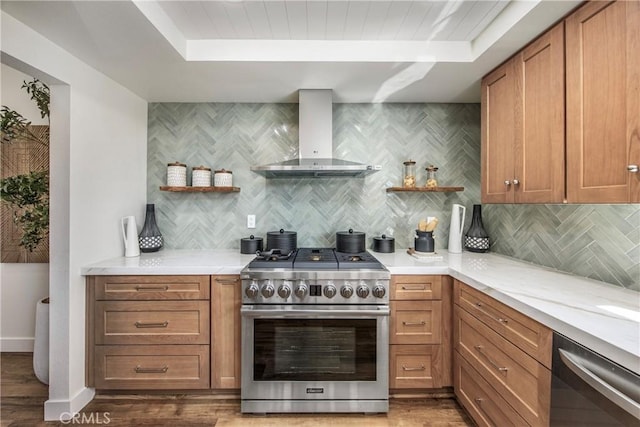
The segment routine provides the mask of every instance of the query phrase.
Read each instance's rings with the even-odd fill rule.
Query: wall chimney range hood
[[[363,177],[382,168],[378,166],[367,165],[333,158],[332,129],[332,89],[301,89],[299,93],[299,158],[271,164],[251,167],[251,170],[268,178],[307,177]]]

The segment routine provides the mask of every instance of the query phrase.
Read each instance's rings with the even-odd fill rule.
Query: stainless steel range
[[[324,248],[302,248],[284,255],[276,250],[261,253],[241,272],[243,301],[242,310],[242,373],[241,412],[261,413],[278,412],[358,412],[371,413],[388,411],[388,368],[389,288],[390,274],[379,261],[369,253],[347,254]]]

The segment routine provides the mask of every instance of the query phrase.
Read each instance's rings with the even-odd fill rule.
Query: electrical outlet
[[[256,227],[256,216],[251,214],[247,216],[247,228],[251,229],[255,229]]]

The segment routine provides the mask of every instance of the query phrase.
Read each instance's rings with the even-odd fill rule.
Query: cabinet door
[[[634,162],[640,165],[640,100],[640,87],[639,32],[640,22],[639,1],[620,1],[616,2],[590,2],[566,19],[567,124],[567,201],[574,203],[609,203],[638,201],[639,173],[629,173],[628,166]]]
[[[235,389],[240,388],[241,350],[240,328],[241,324],[240,312],[241,302],[241,286],[240,277],[236,275],[222,275],[218,276],[212,276],[211,281],[212,294],[211,303],[212,310],[211,321],[212,336],[211,349],[211,380],[212,388],[221,389]]]
[[[516,203],[561,203],[564,199],[565,178],[564,121],[564,24],[561,23],[537,39],[516,56],[516,79],[518,102],[515,108],[516,113],[515,166],[512,184]]]
[[[482,126],[481,139],[481,199],[483,203],[513,203],[512,180],[514,176],[514,143],[516,136],[516,112],[514,107],[517,101],[516,94],[516,61],[512,59],[483,78],[481,85],[482,95],[481,122]]]

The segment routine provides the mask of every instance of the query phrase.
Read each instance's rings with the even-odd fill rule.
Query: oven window
[[[254,381],[290,380],[301,381],[376,381],[376,319],[254,319]]]

